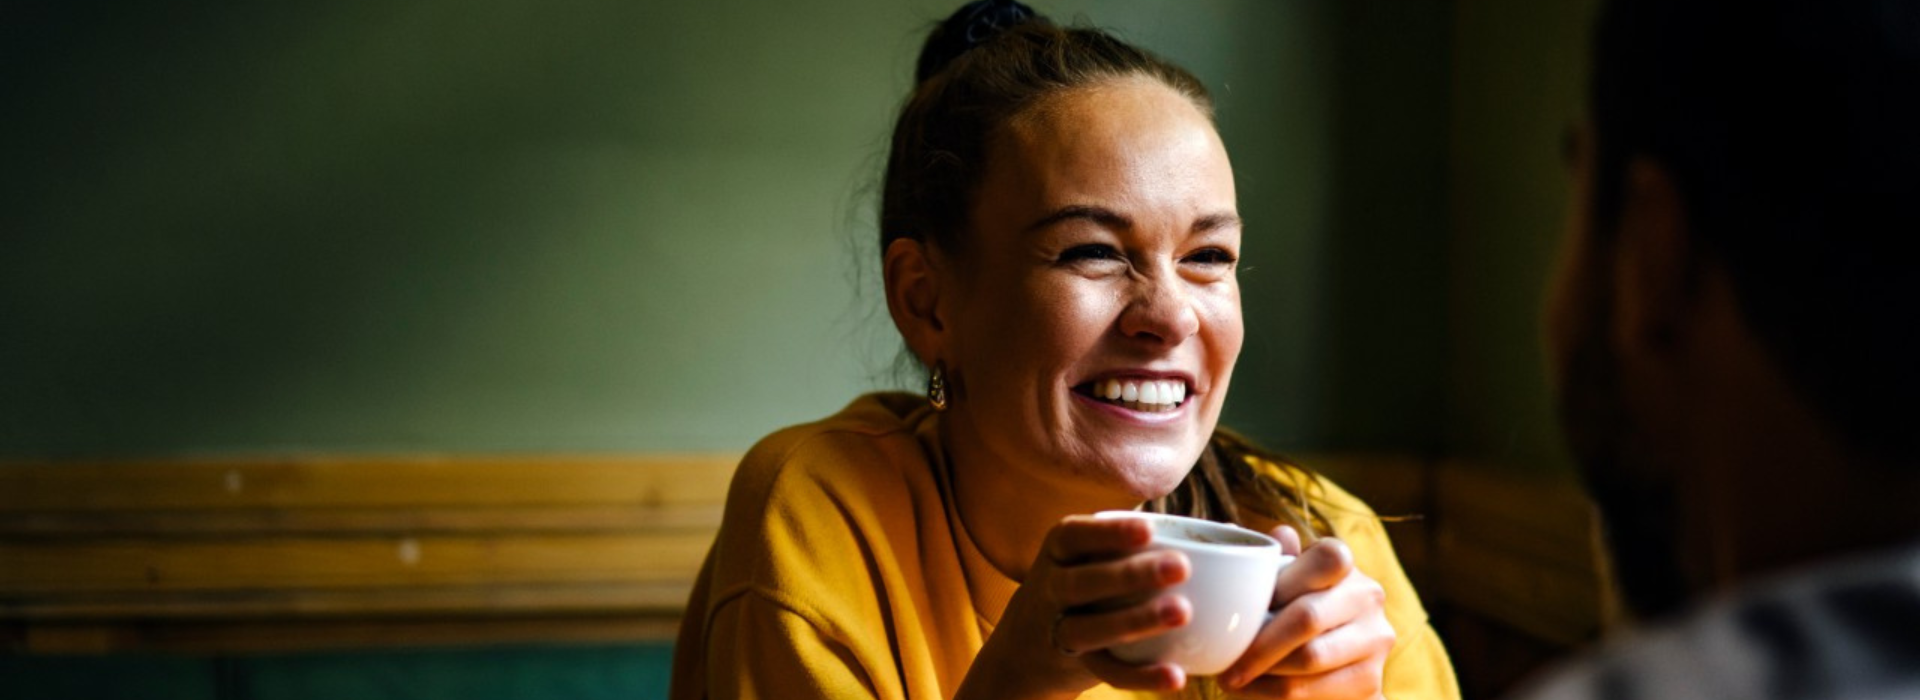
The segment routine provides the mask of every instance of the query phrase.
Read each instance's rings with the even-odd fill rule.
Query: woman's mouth
[[[1075,392],[1097,401],[1140,412],[1169,412],[1177,409],[1187,400],[1188,388],[1184,381],[1137,379],[1107,379],[1090,382],[1074,387]]]

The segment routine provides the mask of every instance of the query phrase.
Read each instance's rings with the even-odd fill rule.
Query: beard
[[[1672,476],[1642,444],[1621,390],[1619,363],[1604,338],[1611,325],[1611,307],[1605,295],[1591,295],[1576,310],[1577,337],[1564,346],[1557,396],[1558,416],[1583,485],[1599,509],[1622,602],[1639,618],[1672,615],[1688,601],[1690,586],[1681,558],[1677,487]],[[1610,280],[1611,270],[1590,270],[1587,280]]]

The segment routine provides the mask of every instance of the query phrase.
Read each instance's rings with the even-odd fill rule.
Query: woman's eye
[[[1237,258],[1226,250],[1215,248],[1210,248],[1193,253],[1186,258],[1187,262],[1210,266],[1219,265],[1231,265],[1237,262]]]
[[[1119,252],[1112,247],[1104,244],[1086,244],[1072,247],[1060,254],[1059,261],[1065,263],[1088,261],[1096,261],[1121,260]]]

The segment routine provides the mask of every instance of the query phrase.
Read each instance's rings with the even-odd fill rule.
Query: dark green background
[[[309,4],[5,2],[0,13],[0,459],[278,452],[611,452],[743,449],[773,428],[826,414],[863,390],[909,384],[895,369],[898,345],[875,292],[872,193],[892,112],[908,88],[909,63],[924,29],[951,9],[952,1],[345,0]],[[1227,412],[1230,424],[1288,451],[1395,450],[1547,472],[1560,468],[1539,366],[1537,307],[1565,203],[1557,138],[1578,117],[1584,23],[1592,3],[1515,0],[1082,0],[1039,4],[1046,13],[1109,27],[1190,67],[1214,88],[1248,223],[1243,280],[1249,336]],[[0,658],[9,697],[325,697],[566,698],[658,696],[668,650],[636,646],[412,651],[229,658]]]

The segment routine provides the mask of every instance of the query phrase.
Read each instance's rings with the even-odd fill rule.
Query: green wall
[[[15,3],[0,55],[8,102],[0,144],[7,156],[0,202],[7,253],[0,257],[0,457],[276,451],[540,451],[739,450],[776,427],[825,415],[861,391],[897,385],[897,341],[874,293],[872,195],[891,113],[904,93],[918,38],[951,2],[721,0],[706,2],[357,0],[316,5]],[[1043,4],[1055,17],[1096,21],[1188,64],[1218,90],[1223,131],[1236,161],[1248,229],[1246,300],[1250,337],[1228,419],[1285,448],[1434,447],[1444,387],[1444,228],[1445,4],[1251,0],[1130,1]]]
[[[1563,136],[1584,118],[1589,23],[1599,0],[1540,2],[1532,0],[1461,0],[1454,4],[1447,185],[1450,205],[1450,321],[1448,377],[1447,454],[1499,469],[1566,476],[1568,463],[1559,441],[1546,381],[1540,320],[1550,273],[1566,222],[1571,179],[1562,152]]]
[[[31,5],[9,12],[4,63],[9,94],[5,211],[9,253],[0,264],[8,331],[0,342],[0,452],[13,455],[291,450],[576,450],[739,449],[773,427],[830,411],[866,385],[878,362],[855,297],[848,246],[878,142],[900,90],[911,31],[931,10],[876,0],[829,12],[804,2],[357,1],[292,5],[233,3]]]

